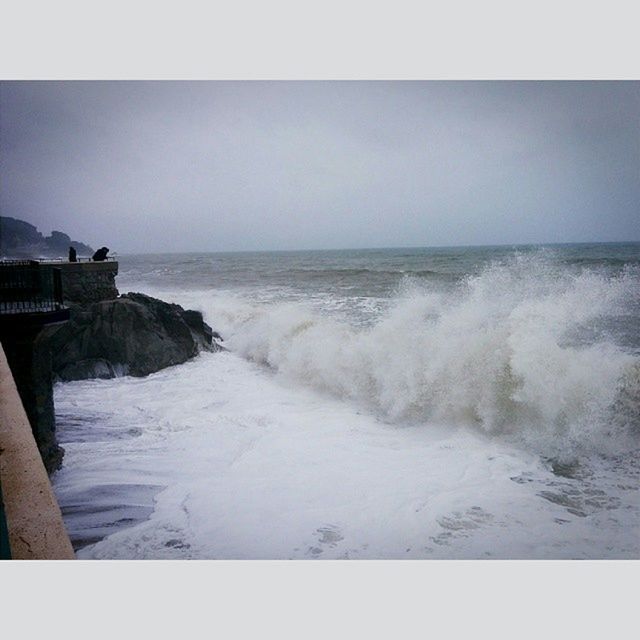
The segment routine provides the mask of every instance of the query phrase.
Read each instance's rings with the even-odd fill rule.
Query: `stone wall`
[[[104,300],[114,300],[119,294],[115,282],[115,277],[118,272],[118,261],[92,262],[52,262],[43,263],[61,269],[63,295],[66,304],[78,304],[96,302]]]

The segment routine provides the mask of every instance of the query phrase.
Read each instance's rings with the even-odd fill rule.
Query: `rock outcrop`
[[[72,306],[70,321],[60,328],[51,339],[52,363],[54,377],[64,381],[92,378],[110,378],[119,375],[144,376],[169,366],[182,363],[196,355],[201,350],[217,351],[221,348],[212,338],[213,332],[204,321],[201,312],[184,309],[178,305],[165,302],[140,293],[127,293],[116,299]]]

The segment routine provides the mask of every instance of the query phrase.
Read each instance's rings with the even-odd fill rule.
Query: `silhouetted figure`
[[[72,245],[69,249],[69,257],[68,255],[69,262],[77,262],[77,253],[74,247]]]
[[[103,261],[106,259],[109,249],[106,247],[102,247],[99,249],[93,254],[92,259],[94,261]]]

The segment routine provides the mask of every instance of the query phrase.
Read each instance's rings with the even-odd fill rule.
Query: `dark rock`
[[[128,368],[124,366],[118,368],[103,358],[96,358],[82,360],[64,365],[62,369],[56,373],[58,378],[65,381],[87,379],[107,379],[115,377],[119,375],[126,375],[128,372]]]
[[[194,334],[194,337],[205,336],[205,341],[210,345],[212,341],[213,333],[211,327],[205,323],[201,312],[193,310],[183,310],[182,313],[183,318]]]
[[[183,326],[187,326],[196,347],[194,355],[200,350],[218,350],[212,342],[212,336],[213,332],[210,326],[204,322],[202,313],[195,310],[185,310],[180,305],[168,303],[141,293],[130,293],[121,295],[120,299],[130,300],[147,307],[157,319],[168,328],[173,328],[175,335],[185,335]]]
[[[196,311],[186,311],[178,305],[165,302],[140,293],[127,293],[117,299],[72,306],[70,321],[59,329],[51,341],[53,372],[61,380],[76,380],[96,377],[103,378],[123,375],[144,376],[166,367],[182,363],[196,355],[201,350],[219,350],[218,346],[212,340],[212,329],[202,320],[202,314]]]

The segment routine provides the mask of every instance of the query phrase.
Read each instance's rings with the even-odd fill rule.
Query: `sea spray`
[[[249,359],[269,366],[285,378],[364,403],[394,421],[450,422],[474,425],[490,433],[506,433],[555,454],[623,448],[637,418],[633,410],[636,392],[634,383],[639,357],[616,342],[616,335],[606,331],[607,321],[619,317],[638,296],[638,271],[626,270],[613,277],[586,269],[575,272],[559,271],[543,252],[490,264],[477,276],[469,276],[448,292],[431,290],[414,278],[405,279],[388,311],[371,327],[362,329],[327,317],[300,304],[278,303],[255,305],[239,300],[225,310],[212,304],[211,315],[223,322],[229,348]],[[626,422],[615,415],[621,392],[626,396]],[[595,325],[603,327],[590,344],[584,341]],[[612,427],[624,424],[624,428],[612,434]]]

